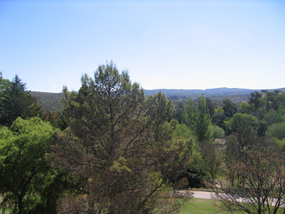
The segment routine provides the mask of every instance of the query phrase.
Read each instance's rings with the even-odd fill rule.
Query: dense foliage
[[[58,138],[60,143],[55,152],[56,162],[58,166],[74,172],[84,179],[84,185],[77,197],[71,198],[67,196],[60,201],[58,209],[60,213],[75,213],[79,212],[96,213],[106,212],[111,213],[161,213],[177,210],[179,200],[171,200],[168,183],[169,179],[175,180],[176,176],[182,171],[190,160],[192,146],[191,141],[171,139],[176,125],[176,121],[171,121],[172,111],[172,103],[161,93],[145,98],[144,92],[137,83],[131,83],[128,75],[125,71],[120,75],[113,63],[100,66],[94,75],[94,79],[86,75],[82,76],[82,85],[78,93],[64,90],[63,111],[68,127]],[[69,206],[65,207],[68,200]]]
[[[0,72],[0,181],[1,207],[3,211],[9,209],[16,213],[164,213],[178,211],[183,201],[175,197],[175,189],[204,187],[207,183],[216,193],[225,192],[219,197],[226,211],[242,210],[248,213],[276,213],[285,199],[284,177],[285,127],[285,94],[280,90],[247,91],[248,95],[235,95],[228,97],[207,97],[198,94],[197,99],[171,94],[169,99],[161,92],[147,96],[139,84],[131,82],[127,71],[120,73],[112,62],[108,64],[99,66],[93,78],[86,75],[81,76],[81,90],[69,92],[66,88],[58,94],[27,91],[25,83],[17,76],[11,81],[4,79]],[[240,195],[243,200],[236,200]],[[62,98],[60,108],[58,101]]]

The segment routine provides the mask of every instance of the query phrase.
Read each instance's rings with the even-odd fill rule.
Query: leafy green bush
[[[281,140],[285,138],[285,124],[283,123],[275,123],[270,126],[269,126],[267,130],[266,135],[272,138],[278,138],[276,139]]]
[[[211,136],[215,139],[219,138],[223,138],[225,135],[225,131],[220,127],[216,125],[214,125],[210,127]]]

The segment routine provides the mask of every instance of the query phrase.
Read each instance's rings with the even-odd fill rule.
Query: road
[[[177,194],[181,196],[194,198],[207,199],[212,199],[214,194],[213,192],[201,191],[197,191],[183,190],[179,190],[181,191],[176,191]]]
[[[202,199],[218,199],[215,196],[216,194],[212,192],[202,191],[197,191],[183,190],[179,190],[181,191],[177,191],[177,194],[181,196],[186,197]],[[236,197],[238,198],[235,198],[236,201],[246,203],[250,203],[251,200],[247,198],[243,198],[239,196]],[[276,199],[272,198],[269,200],[272,206],[274,206],[277,201]],[[284,203],[281,207],[285,207]],[[222,194],[223,196],[223,193],[219,193]]]
[[[207,199],[212,199],[214,193],[212,192],[196,191],[191,191],[190,196],[194,198]]]

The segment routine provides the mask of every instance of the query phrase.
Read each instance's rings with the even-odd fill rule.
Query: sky
[[[138,82],[145,89],[204,89],[224,87],[235,88],[264,89],[283,88],[285,84],[285,0],[213,0],[209,1],[149,0],[128,1],[114,0],[97,1],[87,0],[0,0],[0,70],[3,74],[3,78],[11,80],[17,75],[26,83],[28,90],[46,92],[61,92],[64,85],[70,90],[79,90],[81,85],[80,78],[85,73],[92,77],[98,66],[113,61],[116,65],[119,71],[128,70],[132,82]]]

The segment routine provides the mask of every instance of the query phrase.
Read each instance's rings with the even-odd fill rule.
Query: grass
[[[202,199],[190,199],[189,201],[185,203],[185,206],[181,209],[180,214],[220,214],[224,214],[228,213],[228,212],[220,210],[221,209],[217,206],[222,202],[216,201],[218,200]],[[279,208],[278,212],[276,213],[280,214],[284,212],[284,208]],[[236,213],[241,213],[239,212],[233,212]]]
[[[180,214],[186,214],[190,213],[195,214],[212,214],[225,213],[224,211],[223,213],[217,205],[221,202],[216,201],[216,200],[198,199],[191,199],[187,202],[186,202],[185,206],[181,209]]]

